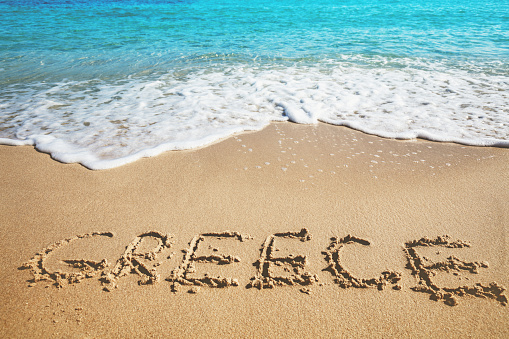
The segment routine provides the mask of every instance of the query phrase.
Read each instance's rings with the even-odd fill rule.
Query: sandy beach
[[[0,304],[0,337],[24,337],[278,337],[484,337],[509,338],[509,308],[505,288],[509,287],[508,235],[509,219],[509,149],[467,146],[418,140],[407,141],[384,139],[337,126],[274,123],[261,131],[237,135],[202,149],[167,153],[110,170],[91,171],[78,164],[62,164],[28,146],[16,147],[0,146]]]

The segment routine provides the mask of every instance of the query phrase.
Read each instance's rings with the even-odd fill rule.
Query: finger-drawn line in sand
[[[307,257],[302,255],[289,255],[285,257],[274,257],[273,254],[275,251],[275,243],[277,238],[294,238],[304,242],[311,240],[312,237],[307,228],[303,228],[300,232],[293,232],[277,233],[267,237],[260,251],[261,255],[254,265],[258,268],[255,277],[251,278],[251,282],[245,287],[249,288],[254,287],[259,289],[266,288],[274,288],[275,286],[294,285],[299,285],[306,286],[311,285],[318,281],[318,277],[304,270],[307,263]],[[291,274],[288,276],[275,276],[273,273],[273,266],[284,266]],[[309,294],[309,289],[302,292]]]
[[[149,264],[144,260],[155,261],[159,253],[166,249],[170,248],[172,244],[171,240],[173,236],[160,233],[156,231],[150,231],[136,237],[126,248],[125,252],[117,261],[113,269],[109,272],[104,272],[101,280],[104,291],[111,291],[118,287],[118,279],[131,273],[141,276],[141,279],[137,282],[141,285],[145,285],[154,284],[159,281],[160,276],[157,272],[157,264]],[[158,243],[151,251],[139,253],[138,250],[142,242],[145,238],[152,238],[156,239]]]
[[[239,257],[228,254],[214,254],[207,256],[198,256],[197,251],[200,244],[208,237],[219,238],[231,238],[242,242],[253,238],[247,235],[244,235],[238,232],[225,231],[214,233],[205,233],[195,236],[189,244],[189,248],[183,251],[184,255],[182,263],[177,269],[173,270],[171,274],[166,280],[171,281],[171,290],[177,293],[180,285],[189,286],[193,286],[188,292],[193,294],[198,293],[200,286],[206,286],[216,288],[222,288],[234,286],[238,286],[240,282],[236,278],[216,276],[216,277],[211,276],[207,273],[203,276],[198,278],[189,276],[197,271],[194,263],[209,263],[219,265],[224,265],[236,263],[242,261]]]
[[[375,287],[382,291],[388,284],[392,284],[394,290],[400,290],[401,286],[397,284],[401,279],[401,273],[393,271],[386,271],[382,272],[380,277],[367,279],[354,277],[351,272],[349,272],[341,262],[341,254],[342,250],[346,245],[355,243],[366,246],[370,245],[369,241],[355,237],[356,236],[347,235],[346,237],[339,239],[335,237],[331,238],[331,243],[326,251],[322,252],[325,256],[328,266],[324,270],[329,272],[334,276],[334,280],[341,288],[348,288],[352,287],[357,288],[371,288]]]
[[[69,284],[78,283],[87,278],[91,278],[95,276],[109,265],[106,259],[99,261],[95,261],[82,259],[70,260],[63,260],[68,266],[79,269],[79,272],[63,272],[59,270],[51,272],[46,267],[45,262],[50,255],[56,250],[73,242],[80,239],[105,236],[110,238],[115,235],[111,232],[94,232],[80,235],[79,235],[56,242],[45,248],[26,263],[23,263],[20,269],[30,269],[33,275],[33,279],[29,280],[31,286],[40,281],[51,281],[56,287],[61,288]]]
[[[467,271],[476,275],[481,268],[488,268],[488,263],[484,262],[469,262],[463,261],[453,256],[448,257],[447,261],[437,262],[433,262],[429,259],[418,254],[415,248],[422,247],[434,247],[461,248],[470,247],[470,243],[460,240],[452,241],[448,235],[446,235],[431,239],[424,237],[419,240],[405,243],[404,250],[407,256],[408,261],[407,266],[418,280],[418,285],[411,288],[413,291],[426,293],[430,294],[430,299],[437,301],[442,299],[446,305],[453,306],[459,304],[456,297],[470,296],[497,300],[501,305],[506,306],[508,301],[504,294],[505,288],[492,281],[488,286],[477,282],[473,287],[465,286],[460,286],[455,288],[445,287],[440,287],[433,282],[432,278],[440,271],[458,273],[462,271]]]

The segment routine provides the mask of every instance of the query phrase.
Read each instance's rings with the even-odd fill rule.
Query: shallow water
[[[77,162],[94,169],[116,167],[144,156],[152,156],[167,150],[199,147],[239,131],[261,129],[272,121],[288,120],[300,123],[324,122],[346,126],[385,137],[409,138],[422,137],[438,141],[452,141],[481,146],[509,146],[509,0],[455,1],[391,1],[387,0],[325,1],[258,0],[242,1],[56,1],[2,1],[0,7],[0,144],[30,144],[64,162]]]

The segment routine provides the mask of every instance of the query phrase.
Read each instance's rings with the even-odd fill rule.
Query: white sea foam
[[[456,142],[471,145],[509,147],[509,80],[506,76],[438,66],[416,67],[370,68],[340,64],[326,67],[297,67],[259,68],[241,66],[218,70],[210,69],[181,75],[174,73],[154,78],[131,78],[115,81],[72,81],[55,84],[39,84],[21,88],[14,86],[2,90],[0,94],[0,143],[12,145],[33,144],[38,150],[51,154],[54,159],[67,163],[78,162],[91,169],[102,169],[120,166],[143,157],[153,156],[165,151],[197,148],[241,131],[261,129],[272,121],[290,120],[297,123],[310,124],[320,121],[337,125],[342,125],[382,137],[408,139],[420,137],[432,140]]]

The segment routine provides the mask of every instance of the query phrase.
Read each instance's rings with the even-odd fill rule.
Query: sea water
[[[78,162],[91,169],[111,168],[165,151],[200,147],[241,131],[261,129],[272,121],[288,121],[305,124],[321,122],[346,126],[383,137],[410,139],[419,137],[437,141],[451,141],[469,145],[509,147],[509,0],[177,0],[1,0],[0,7],[0,144],[31,145],[65,163]]]

